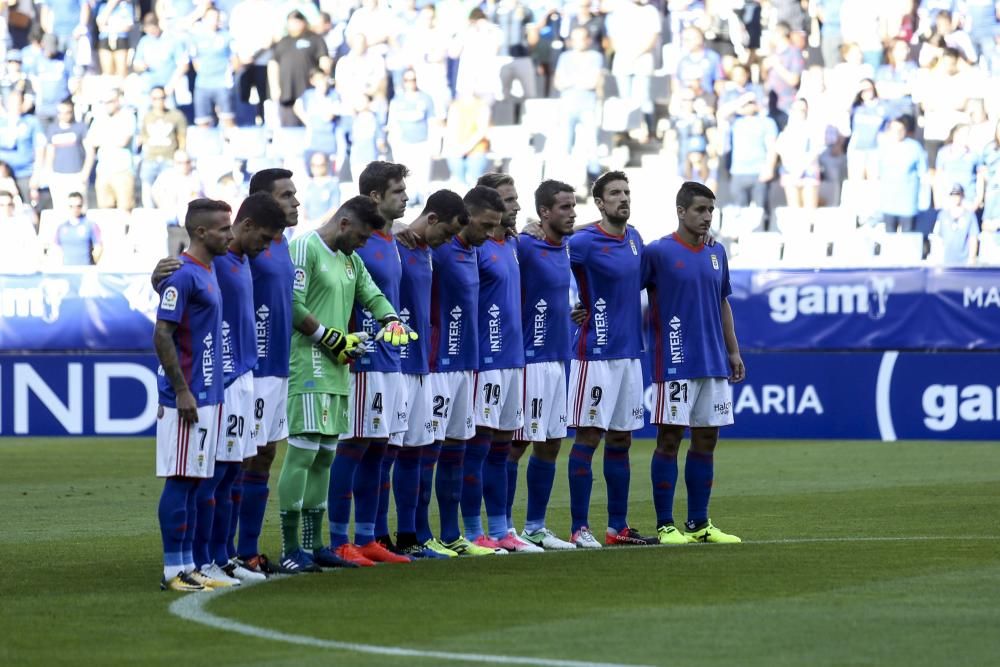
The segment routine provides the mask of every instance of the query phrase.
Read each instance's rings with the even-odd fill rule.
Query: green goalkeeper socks
[[[310,469],[317,454],[317,450],[297,446],[293,444],[297,438],[290,438],[278,483],[280,518],[283,554],[292,553],[300,548],[299,536],[299,527],[305,493]],[[303,439],[302,444],[312,444]]]
[[[321,548],[325,542],[323,536],[325,532],[323,521],[326,507],[330,476],[330,467],[334,458],[334,450],[322,448],[317,453],[308,472],[303,499],[303,548],[309,551]]]

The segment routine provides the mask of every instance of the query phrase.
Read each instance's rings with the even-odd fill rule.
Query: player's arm
[[[176,398],[176,405],[180,418],[191,423],[196,423],[198,419],[196,401],[186,381],[182,372],[174,343],[173,336],[178,326],[175,322],[157,319],[154,330],[154,350],[166,377],[174,391]]]
[[[151,282],[154,289],[158,290],[161,282],[178,270],[181,266],[182,262],[175,258],[168,257],[160,260],[155,267],[151,276]]]
[[[746,373],[744,364],[740,354],[738,342],[736,335],[733,314],[727,298],[723,298],[721,304],[721,314],[723,334],[731,369],[730,382],[734,383],[738,383],[744,380]]]

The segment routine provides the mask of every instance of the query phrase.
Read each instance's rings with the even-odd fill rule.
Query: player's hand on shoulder
[[[185,389],[177,394],[176,399],[176,404],[178,415],[181,419],[190,423],[198,423],[198,417],[197,404],[190,389]]]
[[[538,240],[544,240],[545,235],[539,222],[530,222],[523,227],[522,232],[523,233]]]
[[[709,247],[713,247],[717,244],[717,240],[711,233],[707,233],[702,241],[704,245]]]
[[[417,247],[419,240],[414,232],[406,224],[399,222],[394,222],[392,229],[392,233],[398,243],[409,249],[413,249]]]
[[[730,382],[734,384],[741,382],[746,378],[746,371],[745,366],[740,354],[737,352],[729,354],[729,361],[731,369],[731,374],[729,378]]]
[[[160,260],[155,267],[151,276],[152,285],[156,290],[162,281],[174,273],[182,266],[182,262],[176,258],[168,257]]]
[[[589,314],[587,310],[582,303],[578,302],[573,307],[570,314],[572,322],[578,326],[582,326],[587,321]]]

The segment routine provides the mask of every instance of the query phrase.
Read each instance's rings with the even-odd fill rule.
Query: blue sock
[[[518,461],[508,459],[506,463],[507,481],[507,493],[506,522],[508,531],[516,529],[513,522],[513,507],[516,491],[519,465]]]
[[[436,485],[436,493],[438,501],[441,526],[440,539],[447,544],[459,538],[460,534],[458,524],[458,510],[462,495],[463,475],[463,462],[465,451],[464,443],[457,446],[453,445],[443,446],[441,450],[437,468]]]
[[[674,523],[673,512],[673,506],[676,484],[678,477],[678,467],[676,455],[671,456],[654,450],[652,457],[650,469],[653,492],[653,498],[657,521],[657,527]]]
[[[416,533],[416,518],[421,472],[421,448],[413,447],[398,448],[396,463],[393,469],[392,482],[392,488],[397,511],[397,533],[402,534]]]
[[[609,518],[608,523],[609,528],[619,531],[627,527],[627,516],[630,476],[629,449],[605,445],[604,456],[604,475],[607,487],[608,497],[607,505]]]
[[[196,565],[193,553],[193,545],[195,537],[197,522],[197,493],[201,480],[193,480],[193,484],[186,497],[186,513],[185,530],[182,549],[184,566],[186,570],[192,570]]]
[[[547,508],[554,482],[556,467],[555,462],[544,461],[534,456],[530,456],[527,467],[526,478],[528,493],[525,529],[528,533],[544,529]]]
[[[434,487],[434,471],[441,452],[441,442],[437,442],[420,448],[420,476],[415,519],[415,525],[418,541],[422,544],[433,537],[433,532],[430,527],[429,520],[429,508]]]
[[[259,539],[262,529],[269,492],[268,485],[269,473],[264,473],[244,471],[242,499],[240,507],[239,526],[238,553],[240,557],[249,557],[259,554]]]
[[[227,545],[227,551],[229,558],[235,558],[237,555],[236,545],[235,541],[241,508],[243,491],[243,471],[238,468],[231,490],[231,499],[232,507],[230,515],[230,521]]]
[[[704,525],[709,520],[709,513],[708,509],[714,475],[714,456],[710,454],[696,452],[689,449],[686,457],[685,476],[688,498],[688,527],[692,529]]]
[[[490,450],[490,436],[478,433],[466,443],[463,468],[463,478],[461,496],[461,511],[467,539],[472,540],[484,534],[481,519],[481,508],[483,497],[483,483],[484,463]]]
[[[381,466],[387,445],[383,442],[370,442],[367,446],[355,473],[353,487],[355,511],[355,545],[366,545],[374,540],[374,529],[377,512],[381,482]]]
[[[226,565],[229,559],[228,544],[232,510],[232,486],[235,479],[240,472],[241,464],[236,462],[220,462],[216,461],[215,475],[217,482],[215,497],[215,514],[209,546],[209,554],[212,561],[221,566]]]
[[[568,476],[570,495],[571,523],[571,533],[574,533],[582,527],[589,526],[589,510],[591,494],[593,483],[592,459],[596,450],[584,444],[574,443],[569,456],[568,465]]]
[[[375,523],[375,537],[389,536],[388,518],[390,493],[392,487],[391,478],[392,469],[401,448],[390,444],[387,448],[381,463],[379,494],[379,499]]]
[[[335,549],[340,546],[349,542],[348,531],[350,520],[355,474],[365,450],[365,445],[343,440],[338,444],[334,460],[331,466],[331,475],[328,493],[328,515],[331,540],[331,548]]]
[[[487,517],[490,537],[496,540],[502,539],[507,533],[507,461],[509,457],[511,446],[511,441],[492,442],[487,455],[483,478],[483,494]]]
[[[196,498],[198,519],[196,523],[193,545],[194,562],[199,569],[213,561],[210,551],[210,545],[214,522],[216,503],[215,493],[220,479],[218,466],[216,466],[215,477],[200,480]]]
[[[184,570],[183,542],[187,529],[187,497],[194,489],[194,481],[186,478],[166,478],[158,507],[158,513],[164,556],[164,575],[168,580]]]

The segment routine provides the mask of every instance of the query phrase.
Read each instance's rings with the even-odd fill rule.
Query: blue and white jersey
[[[419,338],[400,349],[401,372],[408,374],[429,374],[430,345],[432,341],[431,318],[431,291],[433,268],[432,250],[427,246],[421,245],[413,249],[398,246],[401,261],[402,277],[400,282],[398,314],[401,320],[417,333]]]
[[[653,382],[661,382],[678,379],[727,378],[730,372],[722,325],[721,304],[731,293],[728,260],[724,249],[720,244],[712,247],[688,245],[675,233],[652,242],[642,253],[642,282],[648,291],[652,372]]]
[[[257,351],[253,302],[253,282],[248,259],[245,255],[237,254],[231,250],[225,255],[216,257],[213,262],[221,293],[223,309],[222,334],[222,362],[224,381],[226,387],[242,375],[252,370],[257,365]]]
[[[177,324],[173,338],[182,373],[199,407],[222,404],[224,392],[222,365],[222,302],[221,293],[214,269],[184,252],[180,258],[183,265],[160,283],[160,302],[157,312],[157,319]],[[176,408],[176,395],[161,366],[158,370],[159,404],[172,408]]]
[[[571,326],[569,297],[571,277],[569,246],[565,239],[560,245],[523,234],[518,237],[518,250],[521,278],[521,305],[525,363],[570,360],[571,348]]]
[[[476,249],[465,244],[457,235],[452,241],[433,250],[433,273],[431,295],[431,321],[430,372],[446,372],[466,370],[478,370],[479,360],[478,330],[479,273]]]
[[[477,251],[479,271],[479,370],[524,368],[523,338],[521,328],[521,286],[517,244],[506,239],[500,241],[490,238]]]
[[[396,242],[392,235],[377,231],[371,235],[365,246],[355,251],[362,260],[375,283],[398,314],[400,307],[400,285],[402,273],[402,265]],[[367,354],[350,366],[351,372],[400,372],[400,349],[383,342],[369,340]],[[356,303],[349,327],[350,331],[366,331],[372,340],[382,326],[370,313]]]
[[[282,236],[278,236],[268,248],[250,260],[251,271],[253,279],[254,306],[258,361],[254,371],[254,377],[289,377],[290,342],[292,331],[292,291],[294,279],[294,270],[289,252],[288,241]]]
[[[573,349],[574,358],[581,360],[638,359],[641,353],[641,330],[642,322],[641,303],[640,260],[643,249],[643,242],[638,232],[628,225],[625,234],[620,237],[609,234],[596,224],[575,233],[569,240],[571,267],[579,289],[580,299],[588,312],[588,319],[576,332]]]

